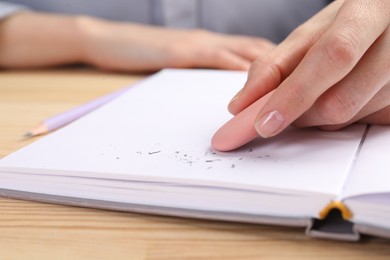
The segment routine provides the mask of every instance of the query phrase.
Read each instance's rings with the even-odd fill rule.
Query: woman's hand
[[[259,135],[263,137],[268,137],[276,135],[291,124],[299,127],[316,126],[325,129],[338,129],[356,122],[375,124],[390,124],[390,0],[342,0],[334,2],[298,28],[284,41],[266,55],[256,60],[250,68],[248,79],[244,87],[233,99],[229,105],[229,111],[233,114],[237,114],[274,89],[274,92],[264,105],[256,111],[254,126]]]
[[[66,16],[57,14],[38,13],[32,12],[22,12],[0,21],[0,67],[7,68],[14,68],[43,67],[76,63],[83,63],[98,67],[106,70],[136,72],[155,71],[166,67],[181,68],[197,67],[239,70],[247,70],[256,57],[267,52],[273,47],[272,43],[264,39],[252,37],[226,35],[199,30],[182,30],[128,23],[113,22],[89,17]]]
[[[134,24],[123,24],[87,18],[83,21],[84,35],[86,62],[104,69],[128,71],[152,71],[167,67],[178,68],[209,68],[239,70],[248,70],[252,62],[259,56],[269,51],[274,45],[270,42],[263,39],[251,37],[225,35],[202,30],[182,30]]]

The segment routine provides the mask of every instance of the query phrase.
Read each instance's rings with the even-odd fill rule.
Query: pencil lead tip
[[[27,138],[30,137],[34,136],[32,135],[34,134],[30,131],[26,133],[23,135],[23,136]]]
[[[25,138],[35,137],[41,135],[46,134],[48,131],[47,127],[43,122],[36,127],[32,129],[31,129],[26,133],[24,135]]]

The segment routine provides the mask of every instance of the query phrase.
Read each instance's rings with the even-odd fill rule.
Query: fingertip
[[[243,91],[243,89],[241,89],[232,99],[229,103],[228,106],[228,110],[232,115],[236,115],[237,114],[242,110],[240,104],[240,96]]]
[[[218,151],[223,152],[229,151],[234,149],[233,147],[229,146],[229,143],[225,142],[224,136],[222,132],[221,134],[221,129],[219,129],[213,136],[211,142],[211,146],[214,150]]]
[[[214,149],[218,151],[230,151],[235,149],[245,144],[259,136],[255,129],[254,125],[255,119],[259,110],[263,107],[265,103],[269,98],[272,92],[271,92],[237,114],[220,128],[218,130],[214,135],[211,140],[211,144]]]
[[[244,87],[238,92],[236,94],[231,100],[228,105],[228,110],[232,115],[236,115],[246,108],[249,104],[245,105],[245,103],[243,103],[243,98],[245,98],[248,81],[244,84]]]
[[[229,113],[235,116],[236,115],[240,112],[239,109],[236,108],[234,104],[230,103],[228,106],[228,109]]]
[[[236,117],[235,117],[230,120],[220,128],[217,131],[213,136],[211,142],[211,147],[217,151],[225,152],[233,150],[247,143],[252,140],[258,136],[251,122],[242,122],[242,119]]]

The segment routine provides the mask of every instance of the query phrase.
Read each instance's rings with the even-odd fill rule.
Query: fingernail
[[[258,120],[255,124],[255,128],[259,135],[265,138],[275,135],[282,126],[284,124],[285,120],[282,114],[275,110],[269,113]]]

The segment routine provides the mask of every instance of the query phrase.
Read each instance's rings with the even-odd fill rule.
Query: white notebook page
[[[303,130],[290,129],[276,138],[265,140],[259,139],[236,151],[225,153],[218,153],[211,150],[210,141],[215,131],[231,117],[226,108],[230,99],[243,85],[246,79],[246,73],[202,70],[165,70],[135,86],[122,96],[103,107],[62,129],[1,160],[0,167],[14,167],[16,171],[26,172],[30,171],[55,174],[55,170],[65,171],[70,175],[108,177],[139,180],[164,181],[215,186],[251,187],[271,191],[283,191],[310,192],[337,195],[349,170],[364,131],[364,126],[353,126],[339,132],[325,132],[311,129]]]
[[[354,168],[345,190],[342,196],[345,198],[359,195],[381,193],[390,193],[390,128],[387,126],[370,126],[367,136],[364,141],[363,145],[359,154],[359,158]]]

